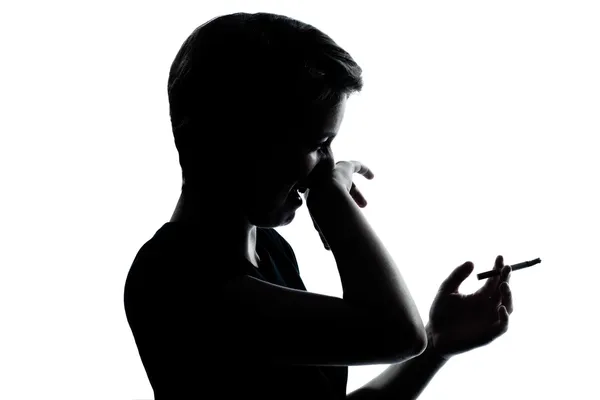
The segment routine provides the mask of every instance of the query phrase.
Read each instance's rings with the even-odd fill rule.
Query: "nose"
[[[304,193],[306,189],[310,187],[312,183],[321,172],[318,171],[332,170],[335,164],[332,159],[328,157],[327,159],[321,158],[318,162],[313,165],[305,164],[303,165],[302,169],[297,169],[296,172],[295,179],[287,182],[285,186],[294,185],[293,189],[297,189],[303,193]]]

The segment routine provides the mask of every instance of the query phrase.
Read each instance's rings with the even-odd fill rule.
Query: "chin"
[[[277,219],[269,218],[252,218],[248,221],[253,225],[257,227],[264,228],[272,228],[289,225],[294,219],[294,215],[287,214]]]
[[[248,213],[248,221],[254,226],[266,228],[273,228],[279,226],[285,226],[290,224],[295,218],[296,211],[299,207],[291,206],[285,202],[282,204],[277,204],[269,209],[255,209]]]

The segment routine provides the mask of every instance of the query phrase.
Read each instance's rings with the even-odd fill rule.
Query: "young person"
[[[183,398],[262,399],[415,399],[436,372],[451,356],[488,343],[505,331],[513,303],[508,285],[509,268],[498,255],[495,267],[503,270],[501,275],[488,281],[478,292],[467,296],[458,293],[459,284],[474,270],[470,261],[455,269],[441,286],[425,327],[399,269],[359,209],[367,204],[353,180],[354,173],[373,179],[374,173],[359,161],[335,161],[330,145],[340,129],[349,95],[362,89],[361,67],[328,36],[312,26],[281,15],[236,13],[215,18],[197,28],[185,41],[172,64],[168,85],[172,126],[182,172],[182,192],[173,215],[137,253],[125,285],[125,311],[156,400]],[[292,247],[274,228],[291,223],[302,202],[301,191],[317,231],[334,256],[343,286],[343,299],[306,291]],[[346,395],[348,365],[394,364],[364,387]]]

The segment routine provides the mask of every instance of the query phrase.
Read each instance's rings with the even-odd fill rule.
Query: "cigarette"
[[[513,271],[525,268],[530,267],[539,263],[541,263],[541,260],[542,259],[538,258],[533,260],[511,265],[511,270]],[[500,274],[500,269],[496,269],[492,270],[477,274],[477,276],[479,280],[497,276]]]

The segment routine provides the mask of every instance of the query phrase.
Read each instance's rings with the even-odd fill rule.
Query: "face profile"
[[[264,146],[271,154],[260,153],[249,162],[253,164],[244,196],[247,202],[245,212],[249,222],[253,225],[268,228],[286,225],[292,222],[296,210],[304,204],[302,198],[297,191],[297,186],[305,183],[323,156],[323,148],[330,147],[332,141],[339,131],[345,112],[347,99],[344,97],[336,106],[325,112],[315,113],[306,128],[294,130],[279,145],[273,146]]]

